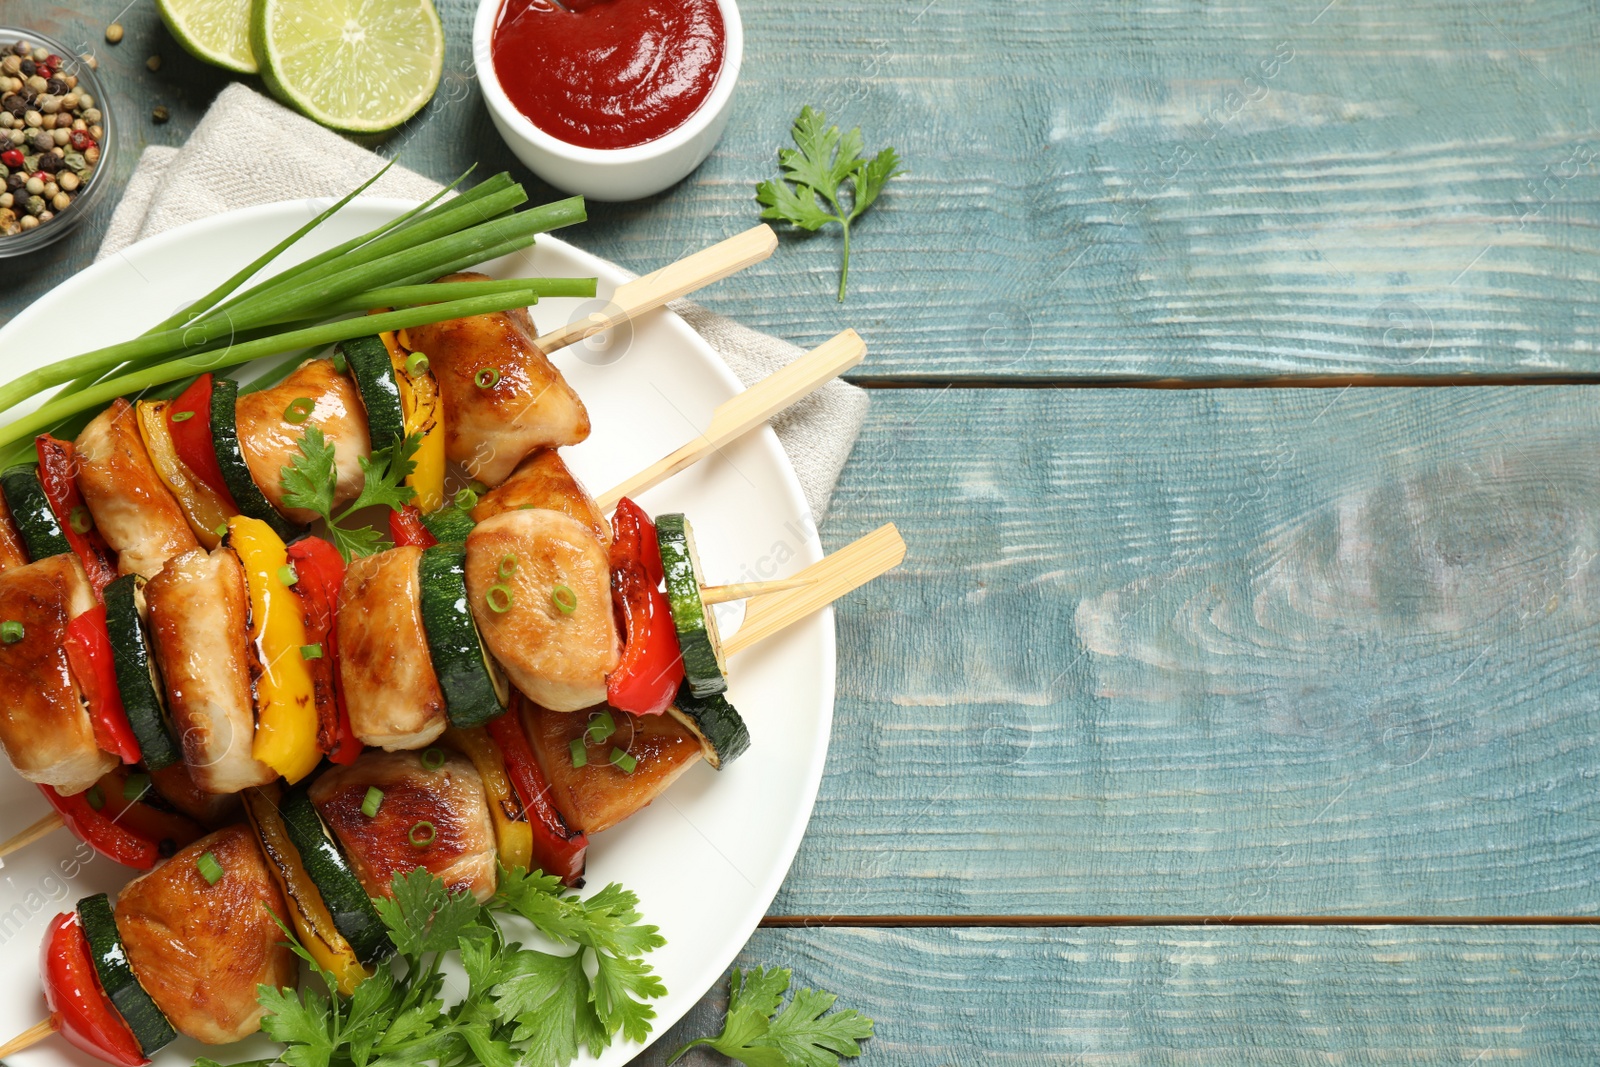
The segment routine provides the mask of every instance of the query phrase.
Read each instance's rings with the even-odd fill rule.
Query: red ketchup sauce
[[[492,64],[512,104],[540,129],[569,144],[596,149],[626,148],[656,140],[682,125],[710,95],[723,64],[726,47],[725,25],[716,0],[562,0],[561,7],[550,0],[505,0],[491,39]]]

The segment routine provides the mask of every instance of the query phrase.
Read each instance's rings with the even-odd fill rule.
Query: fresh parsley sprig
[[[403,482],[417,468],[413,458],[421,443],[421,434],[413,434],[373,453],[371,457],[357,457],[363,473],[363,485],[358,498],[335,516],[333,512],[337,478],[335,451],[319,427],[309,426],[298,443],[299,454],[279,474],[285,505],[311,511],[326,523],[330,540],[348,562],[355,556],[371,555],[383,545],[382,535],[373,527],[348,525],[350,517],[364,508],[382,505],[398,510],[415,498],[415,490]]]
[[[842,135],[836,126],[826,126],[826,115],[806,105],[792,126],[792,137],[798,149],[779,149],[780,177],[757,184],[756,198],[764,207],[761,218],[784,221],[813,233],[831,221],[842,227],[843,245],[838,300],[844,301],[850,257],[850,224],[872,205],[890,179],[904,172],[895,148],[886,148],[870,159],[860,158],[865,146],[858,127]]]
[[[702,1044],[751,1067],[838,1067],[839,1059],[860,1056],[859,1041],[872,1037],[874,1021],[850,1008],[826,1014],[836,1001],[835,994],[807,988],[796,991],[787,1007],[779,1007],[792,978],[790,970],[757,968],[747,973],[735,968],[731,973],[729,1005],[724,1030],[719,1036],[698,1039],[679,1048],[666,1062],[671,1065],[691,1049]]]
[[[644,1001],[665,995],[665,987],[641,957],[666,943],[655,925],[641,925],[637,896],[614,882],[585,900],[564,892],[557,877],[501,868],[498,892],[490,906],[522,916],[543,935],[562,944],[577,944],[579,951],[570,957],[554,957],[566,971],[567,996],[572,989],[588,991],[578,1011],[579,1031],[575,1035],[596,1055],[619,1031],[629,1040],[642,1041],[648,1036],[656,1011]],[[557,1004],[554,1018],[539,1010],[537,995],[544,988],[536,978],[517,982],[507,998],[522,1032],[531,1035],[561,1021],[568,1013]],[[583,963],[593,962],[595,977],[588,978]],[[557,965],[540,959],[541,974]]]
[[[394,877],[392,898],[374,901],[396,947],[397,963],[381,965],[347,997],[335,992],[335,976],[323,970],[280,920],[288,944],[320,977],[323,989],[308,985],[296,991],[259,986],[263,1031],[286,1046],[279,1057],[236,1067],[283,1063],[293,1067],[402,1067],[433,1060],[441,1067],[565,1067],[583,1046],[597,1056],[620,1031],[633,1041],[647,1038],[655,1011],[640,999],[664,996],[665,988],[640,956],[665,943],[654,926],[640,925],[636,897],[614,883],[585,900],[565,891],[557,879],[520,870],[501,870],[500,893],[485,907],[467,893],[451,894],[435,875],[420,869]],[[492,915],[495,910],[521,915],[555,946],[575,949],[567,954],[544,952],[507,941]],[[446,1005],[443,960],[457,951],[468,980],[466,995]],[[220,1067],[213,1060],[200,1060],[195,1067]]]

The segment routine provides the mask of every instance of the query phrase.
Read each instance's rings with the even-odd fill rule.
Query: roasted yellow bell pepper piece
[[[247,815],[258,837],[272,874],[288,906],[289,920],[297,936],[319,967],[333,975],[340,993],[348,995],[372,972],[360,963],[350,945],[339,932],[320,892],[306,870],[299,854],[289,837],[274,797],[276,785],[265,789],[249,788],[242,794]]]
[[[496,836],[497,850],[500,863],[508,869],[519,867],[529,870],[532,866],[532,833],[525,810],[510,781],[500,751],[482,727],[466,729],[449,727],[442,738],[442,743],[468,757],[476,768],[482,781]]]
[[[408,373],[406,366],[411,354],[404,331],[384,332],[379,335],[387,348],[398,385],[407,436],[421,436],[420,446],[412,458],[416,469],[406,478],[406,484],[416,491],[416,504],[425,514],[438,510],[444,503],[443,489],[446,464],[442,404],[436,379],[428,369],[415,374]]]
[[[166,412],[169,401],[139,401],[136,406],[138,427],[148,455],[159,478],[172,494],[199,542],[209,550],[221,543],[218,531],[234,513],[234,508],[210,487],[190,472],[178,455],[167,425]]]
[[[308,645],[300,600],[284,581],[288,563],[286,545],[266,523],[243,515],[229,519],[229,543],[243,564],[251,605],[251,633],[263,671],[256,684],[256,728],[251,754],[293,784],[303,778],[320,762],[321,754],[317,744],[318,723],[313,682],[304,657],[321,652]]]

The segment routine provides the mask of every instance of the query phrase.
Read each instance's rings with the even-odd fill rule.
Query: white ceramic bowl
[[[571,145],[538,128],[512,104],[498,79],[491,53],[491,36],[505,0],[480,0],[473,31],[473,54],[478,83],[496,128],[517,157],[540,177],[561,190],[604,202],[640,199],[666,189],[692,172],[709,154],[726,127],[742,60],[743,43],[742,24],[735,0],[717,0],[725,25],[725,53],[722,68],[709,96],[683,124],[659,139],[640,145],[618,149],[596,149]]]

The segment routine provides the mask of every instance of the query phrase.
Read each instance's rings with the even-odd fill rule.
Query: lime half
[[[418,112],[434,95],[441,75],[444,47],[442,27],[431,0],[255,0],[250,21],[251,43],[266,85],[277,97],[323,125],[346,132],[373,133],[391,130]]]
[[[253,74],[259,69],[249,39],[251,0],[156,0],[160,16],[173,36],[189,53],[206,62],[240,73]]]

